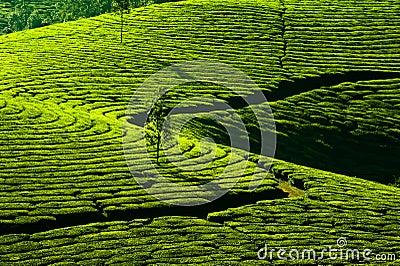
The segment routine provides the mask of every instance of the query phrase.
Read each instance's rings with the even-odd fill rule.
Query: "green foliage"
[[[43,25],[43,20],[42,16],[38,10],[33,10],[31,14],[29,16],[26,23],[28,29],[30,29],[37,28]]]
[[[146,139],[150,145],[155,145],[156,151],[156,161],[159,165],[160,150],[162,147],[160,146],[162,138],[166,140],[171,133],[164,127],[165,117],[167,109],[164,100],[158,100],[153,106],[148,116],[148,121],[145,126],[145,131]]]
[[[57,3],[55,7],[55,10],[51,16],[52,17],[58,20],[53,22],[49,23],[50,24],[57,22],[63,22],[76,20],[82,18],[95,16],[106,13],[111,11],[112,4],[113,0],[64,0]]]
[[[124,12],[128,12],[131,7],[131,1],[129,0],[114,0],[113,3],[114,9],[119,12],[123,13]]]
[[[265,177],[265,172],[254,163],[255,154],[251,154],[252,161],[222,207],[226,211],[209,213],[208,220],[182,217],[184,213],[174,210],[174,216],[107,223],[102,221],[161,215],[170,206],[154,199],[136,184],[126,165],[121,143],[121,120],[132,93],[142,94],[137,89],[148,76],[171,64],[192,59],[217,60],[228,63],[244,71],[265,91],[278,89],[278,82],[296,77],[348,70],[371,70],[394,71],[399,69],[396,49],[398,7],[389,1],[332,1],[332,5],[315,1],[285,1],[287,24],[285,36],[287,46],[282,68],[279,64],[284,45],[281,35],[281,14],[283,10],[280,2],[242,0],[238,1],[188,1],[177,4],[157,5],[135,10],[124,17],[128,27],[124,46],[115,43],[119,27],[119,14],[108,14],[94,18],[0,37],[1,68],[0,73],[0,230],[0,264],[40,265],[77,264],[163,264],[172,263],[235,265],[258,265],[255,252],[267,242],[270,246],[294,248],[334,246],[337,237],[347,237],[350,245],[388,252],[399,252],[399,188],[275,160],[274,174],[306,192],[304,196],[271,200],[279,190],[274,175],[269,173],[261,186],[253,194],[247,189],[254,172],[257,177]],[[271,104],[277,117],[279,140],[278,151],[290,161],[316,162],[325,165],[342,160],[348,164],[341,167],[365,173],[380,170],[369,148],[382,144],[385,151],[392,149],[391,153],[376,153],[381,157],[396,161],[397,146],[379,142],[382,138],[393,141],[399,136],[399,78],[344,83],[297,95]],[[174,168],[167,161],[158,168],[173,181],[191,185],[209,181],[224,169],[231,153],[230,147],[217,144],[215,160],[208,165],[197,143],[187,136],[201,137],[209,132],[222,135],[218,126],[204,119],[198,119],[188,126],[181,138],[188,137],[181,146],[185,156],[205,167],[198,171],[185,171]],[[208,94],[227,100],[233,96],[222,88],[189,83],[182,91],[177,90],[169,103],[195,95]],[[139,163],[134,175],[151,176],[154,172],[143,161],[144,155],[134,150],[136,142],[144,141],[139,134],[132,144],[132,155]],[[234,201],[243,198],[258,199],[257,203],[231,208]],[[244,108],[239,113],[253,129],[257,126]],[[356,149],[365,153],[364,164],[354,164]],[[326,156],[332,150],[339,150],[337,158]],[[64,227],[92,220],[99,223]],[[239,166],[245,158],[239,155],[233,159]],[[174,193],[160,185],[160,193]],[[47,230],[47,226],[61,226],[56,230]],[[275,266],[281,262],[262,261]],[[194,210],[208,210],[204,205]],[[295,261],[294,265],[312,263]],[[43,232],[26,234],[29,230]],[[10,234],[12,229],[22,234]],[[317,263],[332,264],[332,260]],[[229,174],[236,176],[235,168]],[[375,31],[380,26],[385,31]]]
[[[148,116],[148,121],[146,124],[146,133],[148,137],[147,140],[149,141],[150,145],[155,145],[161,137],[163,133],[163,126],[165,119],[166,111],[167,111],[164,100],[158,100],[153,106]]]
[[[59,1],[47,0],[43,6],[34,1],[16,0],[11,3],[11,8],[7,15],[8,24],[3,30],[4,33],[9,33],[26,29],[30,29],[61,22],[76,20],[82,18],[96,16],[111,11],[112,0],[63,0]]]
[[[29,28],[29,24],[36,24],[40,18],[38,18],[38,14],[33,14],[33,10],[34,10],[32,6],[27,4],[24,2],[15,5],[13,10],[10,14],[7,28],[3,31],[7,32],[11,32],[23,30]]]
[[[128,12],[130,8],[140,7],[156,3],[167,2],[169,1],[141,0],[62,0],[58,1],[52,0],[44,0],[38,3],[36,0],[14,0],[9,2],[9,5],[4,7],[4,22],[1,21],[1,15],[0,18],[0,32],[9,33],[27,29],[31,29],[62,22],[73,21],[78,19],[96,16],[110,12],[113,10],[120,12]]]
[[[394,180],[393,185],[400,188],[400,176],[398,177],[394,176]]]

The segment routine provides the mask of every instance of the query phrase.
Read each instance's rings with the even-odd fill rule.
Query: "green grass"
[[[338,237],[346,237],[351,247],[367,247],[377,252],[396,253],[399,259],[399,189],[363,179],[367,178],[388,184],[398,171],[397,156],[399,149],[399,78],[378,79],[372,75],[367,80],[346,82],[296,94],[270,103],[277,123],[278,147],[272,173],[266,174],[253,162],[257,156],[253,154],[241,179],[229,195],[225,212],[208,212],[208,220],[163,214],[170,206],[153,198],[137,185],[127,166],[122,147],[121,129],[125,111],[131,96],[148,97],[153,92],[137,90],[144,80],[164,67],[179,62],[197,59],[222,61],[245,72],[267,93],[281,89],[284,81],[330,73],[344,73],[350,71],[399,72],[399,7],[392,1],[332,1],[329,6],[316,1],[208,1],[204,0],[160,4],[132,10],[124,29],[124,44],[119,44],[119,16],[112,14],[0,36],[0,161],[0,262],[33,265],[88,264],[128,264],[205,263],[222,265],[257,264],[257,250],[265,244],[276,247],[316,247],[334,245]],[[244,152],[231,153],[226,137],[220,126],[206,119],[197,119],[188,124],[180,138],[185,156],[197,161],[196,167],[176,168],[167,160],[159,168],[171,180],[185,184],[197,184],[211,180],[225,168],[230,157],[239,165],[244,163]],[[222,86],[191,82],[170,92],[169,107],[190,96],[213,95],[228,101],[235,96]],[[138,134],[129,147],[137,163],[134,174],[152,176],[154,172],[137,144],[144,142]],[[216,136],[215,160],[208,164],[207,154],[201,154],[198,141],[203,136]],[[252,145],[257,146],[257,125],[247,107],[237,111],[250,129]],[[253,193],[247,190],[252,172],[266,179]],[[230,208],[235,199],[256,198],[258,203]],[[296,197],[271,200],[280,188],[295,193]],[[134,219],[137,213],[157,218]],[[266,105],[253,106],[260,113]],[[310,261],[296,261],[292,264],[310,264]],[[161,187],[159,193],[172,193]],[[208,156],[214,145],[209,143]]]
[[[393,182],[393,177],[399,170],[395,154],[400,153],[399,128],[399,106],[398,91],[400,79],[390,79],[386,80],[375,80],[352,83],[349,82],[300,94],[275,103],[271,103],[271,107],[274,112],[278,131],[283,133],[278,136],[277,157],[292,162],[317,168],[373,180],[387,184]]]
[[[276,162],[274,170],[282,174],[287,179],[298,179],[305,188],[305,196],[273,201],[260,201],[256,204],[232,209],[222,212],[209,214],[208,220],[218,222],[233,228],[251,237],[259,247],[268,242],[268,246],[288,249],[304,247],[321,250],[321,246],[325,247],[336,245],[336,239],[343,237],[347,238],[349,248],[371,247],[375,253],[383,252],[399,254],[397,241],[399,237],[396,220],[399,219],[398,198],[399,188],[392,188],[360,179],[343,176],[322,171],[280,162]]]
[[[400,10],[398,5],[393,5],[394,1],[384,1],[377,3],[373,1],[340,1],[332,0],[328,5],[315,1],[284,1],[286,9],[284,16],[286,29],[285,36],[287,43],[287,49],[284,61],[286,70],[297,76],[304,76],[353,70],[364,70],[399,71],[399,47],[396,43],[398,38],[400,20],[396,15]]]
[[[220,12],[219,4],[195,3],[171,3],[134,10],[127,21],[125,45],[118,44],[118,17],[111,14],[64,24],[7,35],[0,38],[15,45],[11,46],[2,43],[1,50],[4,68],[0,70],[2,77],[0,87],[4,104],[2,119],[2,160],[6,166],[0,170],[3,182],[1,189],[4,209],[9,202],[29,203],[29,207],[12,207],[3,220],[4,225],[20,224],[22,212],[27,217],[44,217],[51,220],[69,212],[85,214],[98,212],[98,204],[106,212],[136,209],[159,204],[136,185],[126,165],[121,144],[121,119],[129,99],[143,80],[164,65],[160,57],[172,42],[182,42],[181,56],[171,54],[166,64],[198,57],[212,60],[214,55],[207,55],[203,47],[190,37],[200,34],[211,39],[219,32],[204,32],[200,26],[206,23],[221,24],[226,20],[226,15]],[[275,27],[270,28],[278,14],[274,11],[258,13],[252,11],[243,15],[252,20],[244,24],[243,18],[233,15],[242,9],[253,5],[245,1],[240,5],[227,5],[232,12],[226,31],[227,35],[236,34],[235,39],[214,51],[226,62],[234,56],[228,53],[233,45],[239,49],[237,53],[243,62],[254,50],[250,42],[242,37],[248,35],[243,29],[235,33],[235,28],[241,25],[255,30],[254,21],[258,19],[261,26],[260,33],[274,38]],[[159,21],[161,25],[148,36],[142,34],[144,25],[150,28],[154,27],[153,19]],[[268,44],[264,49],[271,54],[279,48]],[[198,16],[197,22],[189,19],[194,11]],[[148,165],[142,165],[138,172],[147,171]],[[182,32],[180,28],[189,26],[190,30]],[[70,202],[77,202],[72,206],[63,206]],[[264,58],[260,58],[263,66],[267,63]],[[160,42],[160,34],[167,36]],[[265,17],[271,17],[270,21],[264,22]],[[59,42],[69,36],[66,43]],[[142,42],[141,51],[136,47]],[[181,38],[175,38],[178,33],[182,34]],[[260,6],[260,12],[266,8]],[[22,62],[16,58],[23,58]]]
[[[372,80],[367,81],[353,82],[346,82],[333,86],[328,86],[303,93],[270,103],[276,124],[278,137],[276,154],[277,158],[316,168],[377,181],[386,184],[395,183],[394,177],[399,171],[397,155],[400,151],[399,130],[399,104],[398,91],[400,79]],[[191,121],[191,126],[198,136],[211,136],[220,143],[229,145],[227,133],[213,125],[208,125],[201,121]],[[249,108],[243,108],[239,112],[249,131],[253,147],[259,147],[260,141],[257,130],[252,130],[258,126],[254,124],[255,117]]]
[[[295,248],[301,249],[312,248],[319,251],[330,246],[336,246],[336,240],[340,237],[345,237],[348,242],[347,248],[372,249],[372,254],[382,253],[400,255],[398,242],[400,235],[398,230],[399,212],[397,196],[400,190],[360,179],[330,173],[275,160],[274,171],[283,175],[287,179],[297,179],[305,186],[305,196],[263,202],[209,214],[208,221],[187,217],[162,217],[151,219],[138,219],[127,222],[120,221],[90,224],[58,229],[31,234],[12,234],[0,237],[0,252],[3,261],[13,262],[17,265],[28,264],[46,265],[69,261],[81,264],[90,264],[95,260],[101,263],[140,263],[144,264],[163,263],[220,263],[229,261],[233,264],[244,263],[251,265],[258,264],[257,251],[267,243],[269,247],[290,249]],[[297,260],[290,263],[305,265],[311,262]],[[273,264],[284,264],[284,261],[275,260]],[[327,258],[321,262],[327,264],[331,260]]]

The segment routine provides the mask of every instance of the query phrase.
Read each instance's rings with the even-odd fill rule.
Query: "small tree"
[[[123,34],[124,18],[123,16],[125,12],[128,14],[131,6],[131,4],[130,0],[114,0],[114,4],[113,6],[115,11],[120,12],[121,20],[120,39],[121,44],[123,41]]]
[[[37,28],[42,26],[42,18],[38,10],[34,10],[30,15],[28,19],[27,20],[27,27],[30,29]]]
[[[399,187],[400,189],[400,176],[396,177],[395,175],[394,178],[394,186]]]
[[[168,137],[169,133],[163,126],[165,119],[165,115],[166,109],[164,100],[158,100],[155,104],[150,112],[148,116],[148,121],[145,126],[146,138],[150,145],[156,145],[156,161],[159,165],[160,150],[160,146],[162,137]]]
[[[33,8],[29,5],[25,4],[24,0],[22,3],[19,3],[14,6],[14,10],[11,12],[9,17],[7,31],[10,32],[14,32],[23,30],[28,28],[27,23],[30,16],[33,11]]]

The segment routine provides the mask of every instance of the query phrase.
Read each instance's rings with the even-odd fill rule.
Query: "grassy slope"
[[[262,262],[268,265],[268,261],[257,261],[257,250],[267,244],[271,248],[299,249],[314,248],[317,252],[330,246],[335,248],[337,239],[344,236],[348,242],[347,248],[357,248],[361,250],[368,248],[372,250],[371,258],[377,253],[395,254],[399,258],[399,228],[400,210],[398,204],[398,189],[363,180],[299,166],[276,160],[275,165],[277,175],[306,189],[306,196],[270,201],[260,201],[256,204],[250,205],[210,214],[207,221],[188,217],[160,217],[152,219],[138,219],[127,222],[120,221],[90,224],[29,234],[6,235],[0,238],[0,250],[3,261],[13,262],[17,265],[27,264],[44,265],[72,264],[91,265],[96,263],[136,265],[160,264],[197,263],[215,263],[219,265],[235,265],[246,263],[252,266]],[[294,265],[314,265],[312,261],[288,261]],[[320,265],[333,263],[326,255],[325,260],[319,261]],[[284,261],[275,260],[273,265],[289,263]],[[347,263],[337,259],[336,263]]]
[[[248,34],[246,30],[235,31],[240,26],[255,30],[257,26],[255,20],[259,21],[258,34],[277,39],[275,43],[265,43],[264,53],[273,54],[279,51],[279,38],[275,37],[277,28],[273,26],[277,13],[262,6],[256,17],[249,11],[239,18],[234,14],[250,6],[250,2],[243,2],[242,6],[232,4],[226,7],[232,14],[225,34],[234,36],[231,40],[225,35],[226,41],[218,46],[211,54],[206,53],[213,44],[202,46],[208,39],[217,38],[219,29],[202,31],[206,21],[219,25],[227,21],[225,12],[219,8],[219,4],[197,3],[189,4],[167,4],[135,10],[128,22],[125,46],[118,43],[118,18],[110,15],[3,36],[2,56],[5,67],[1,69],[1,86],[3,102],[4,123],[3,140],[7,145],[2,146],[2,158],[6,165],[0,172],[4,181],[2,190],[3,201],[9,210],[3,214],[3,223],[28,223],[46,220],[54,220],[54,216],[72,213],[92,214],[97,220],[98,211],[96,205],[101,204],[105,211],[138,208],[134,195],[139,196],[145,192],[139,191],[126,166],[121,143],[121,117],[132,94],[144,79],[165,65],[194,58],[217,59],[227,62],[231,61],[238,67],[250,57],[255,47],[245,38]],[[262,75],[267,68],[271,74],[279,72],[276,56],[269,61],[262,58],[248,62],[248,68],[256,79],[267,79],[269,75]],[[176,53],[165,53],[173,47],[180,47]],[[161,21],[158,26],[154,27],[154,21]],[[8,41],[16,44],[12,46],[7,46]],[[191,16],[197,17],[197,21],[192,21]],[[235,54],[229,53],[236,46]],[[16,120],[23,126],[14,125]],[[270,22],[262,23],[268,17]],[[243,22],[247,15],[249,21]],[[11,144],[16,148],[10,149]]]
[[[270,103],[274,116],[278,132],[278,139],[276,157],[291,162],[316,168],[377,181],[383,183],[393,183],[400,170],[397,155],[400,151],[400,120],[400,100],[398,96],[400,83],[400,78],[386,79],[376,79],[353,82],[345,82],[332,86],[326,86],[289,97],[285,99]],[[229,139],[222,130],[204,128],[196,133],[201,136],[212,135],[223,141]],[[254,118],[247,107],[241,110],[244,120],[249,126],[254,125]],[[256,131],[251,133],[251,138],[257,148],[259,141]],[[193,122],[192,127],[199,126],[199,122]]]
[[[120,135],[121,118],[131,95],[144,79],[164,66],[192,59],[216,59],[237,67],[245,72],[266,90],[276,90],[279,80],[320,73],[359,69],[398,70],[396,17],[386,23],[388,34],[382,35],[369,34],[369,25],[346,25],[360,36],[368,36],[371,42],[381,41],[383,48],[376,50],[367,59],[355,56],[349,46],[363,54],[369,54],[369,45],[348,39],[349,34],[334,32],[326,36],[324,26],[307,30],[286,25],[283,37],[281,15],[284,9],[281,3],[244,1],[230,2],[187,1],[183,3],[171,3],[134,10],[129,19],[124,45],[118,44],[118,18],[110,14],[90,19],[23,32],[0,37],[0,52],[4,67],[0,70],[1,151],[1,202],[2,227],[6,229],[18,224],[44,224],[55,219],[71,218],[72,213],[99,219],[99,211],[108,212],[151,207],[150,198],[137,188],[125,164],[122,154]],[[387,252],[395,251],[399,235],[396,225],[400,219],[397,199],[398,189],[315,170],[304,170],[300,167],[280,162],[276,168],[295,169],[290,181],[306,185],[306,197],[260,203],[209,215],[210,221],[225,222],[221,225],[200,220],[177,218],[166,218],[109,224],[77,226],[72,230],[93,232],[88,236],[68,236],[70,230],[49,231],[32,235],[21,234],[2,236],[2,262],[11,260],[26,263],[28,259],[48,257],[42,263],[47,264],[70,260],[94,264],[89,259],[103,258],[109,262],[140,260],[150,263],[170,261],[183,262],[182,257],[193,257],[187,260],[207,262],[213,253],[216,260],[244,261],[255,258],[255,251],[268,240],[280,246],[293,246],[316,245],[307,238],[326,239],[324,243],[333,245],[336,237],[347,236],[349,240]],[[287,100],[273,104],[279,118],[287,123],[309,123],[309,117],[301,120],[301,104],[296,105]],[[324,41],[335,45],[335,52],[327,56],[317,49],[328,49],[321,45],[311,46],[317,52],[304,54],[303,45],[295,40],[321,38],[325,37]],[[289,2],[284,17],[290,23],[308,21],[295,18],[304,7],[319,10],[329,10],[312,2],[303,5]],[[380,12],[365,12],[371,16],[392,17],[395,12],[389,1],[380,6]],[[108,234],[124,255],[116,254],[105,246],[109,240],[92,242],[94,246],[86,246],[90,239],[107,239]],[[395,127],[398,114],[385,107],[389,114],[377,122],[393,119],[387,130]],[[46,249],[46,245],[66,247],[40,254],[39,247]],[[216,240],[221,237],[243,241],[243,246],[226,241],[222,243]],[[154,249],[162,251],[150,255],[146,245],[156,242]],[[168,221],[174,221],[190,233],[174,229]],[[271,176],[265,187],[278,185]],[[65,253],[82,251],[67,260]],[[293,106],[300,109],[295,116],[289,112]],[[360,6],[376,6],[373,2],[364,1]],[[201,223],[199,230],[186,224]],[[358,120],[368,125],[363,113]],[[307,104],[308,98],[300,95],[301,102]],[[397,95],[390,86],[390,92],[382,95]],[[347,1],[342,10],[346,11],[351,5]],[[297,219],[287,215],[293,212],[298,213]],[[311,16],[306,18],[317,23],[318,19]],[[160,238],[169,244],[159,246]],[[367,209],[362,217],[359,208]],[[281,135],[292,135],[289,129]],[[329,116],[329,112],[321,112],[323,117]],[[284,61],[284,68],[280,68],[280,60]],[[381,20],[373,17],[370,23]],[[354,107],[349,113],[356,116]],[[361,16],[362,12],[356,12],[353,16]],[[137,252],[144,245],[143,254]],[[163,220],[167,221],[163,226],[158,223]],[[252,233],[250,238],[242,232]],[[209,242],[217,243],[209,248]],[[204,237],[206,242],[198,242]],[[397,84],[395,80],[387,83]]]

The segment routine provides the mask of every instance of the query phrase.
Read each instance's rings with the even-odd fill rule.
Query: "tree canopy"
[[[100,15],[112,11],[112,10],[125,12],[132,8],[144,6],[157,3],[168,2],[165,0],[61,0],[57,1],[53,0],[47,0],[39,5],[37,1],[31,0],[9,0],[8,3],[9,9],[6,16],[7,23],[0,26],[0,33],[5,34],[18,31],[64,22]]]

